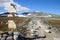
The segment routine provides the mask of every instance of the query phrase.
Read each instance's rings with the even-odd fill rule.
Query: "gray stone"
[[[5,40],[5,37],[2,37],[1,40]]]
[[[6,37],[7,35],[8,34],[3,34],[3,37]]]
[[[12,36],[10,36],[6,38],[8,39],[6,40],[12,40]]]

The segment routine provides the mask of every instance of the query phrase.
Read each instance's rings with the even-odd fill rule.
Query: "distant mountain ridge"
[[[28,16],[49,16],[56,17],[60,17],[59,15],[52,14],[41,12],[24,12],[22,13],[15,13],[15,15],[19,15]],[[5,13],[0,14],[0,16],[8,16],[9,14],[9,12],[5,12]]]

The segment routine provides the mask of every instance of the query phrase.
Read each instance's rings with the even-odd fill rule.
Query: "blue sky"
[[[21,5],[30,9],[30,11],[37,11],[50,13],[52,14],[56,14],[60,15],[60,0],[14,0],[15,2]],[[1,9],[0,12],[3,11],[3,10],[4,9],[0,8]],[[4,10],[4,11],[5,11],[6,10]]]
[[[13,0],[16,2],[21,5],[29,8],[30,9],[32,9],[29,11],[40,11],[49,13],[56,14],[60,15],[60,0]]]

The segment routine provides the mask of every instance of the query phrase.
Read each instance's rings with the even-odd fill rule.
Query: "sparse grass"
[[[60,28],[60,20],[50,20],[49,23],[53,26],[51,27],[55,27]]]
[[[1,22],[8,22],[8,20],[9,18],[4,17],[0,17],[0,31],[8,31],[8,23],[7,25],[5,24],[1,24]],[[14,20],[17,26],[20,22],[21,23],[26,21],[30,18],[19,17],[21,18],[17,17],[14,19]],[[25,32],[25,28],[23,28],[24,30]],[[11,19],[11,18],[10,17],[10,19]],[[23,33],[23,32],[22,31],[22,33]]]
[[[55,27],[60,28],[60,20],[50,20],[49,23],[53,26],[51,27]],[[17,24],[27,21],[29,18],[28,17],[26,18],[22,17],[20,18],[16,17],[15,20],[16,25]],[[8,29],[8,25],[3,25],[1,26],[0,24],[0,30],[5,31]],[[0,21],[6,21],[7,23],[8,18],[0,18]],[[26,30],[26,28],[22,28],[24,29],[22,33]]]

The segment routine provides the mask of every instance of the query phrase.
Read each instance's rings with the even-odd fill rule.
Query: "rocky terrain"
[[[0,40],[12,40],[14,37],[15,35],[15,40],[60,40],[60,32],[57,30],[59,29],[53,28],[49,31],[51,31],[51,33],[47,33],[45,32],[46,37],[45,38],[41,38],[29,39],[26,38],[21,36],[22,35],[19,35],[18,32],[14,32],[16,33],[14,34],[10,32],[9,31],[9,35],[8,33],[5,34],[4,32],[3,36],[1,33],[0,38]],[[18,38],[18,34],[19,36]]]
[[[17,25],[17,30],[15,31],[15,33],[13,32],[11,33],[10,31],[9,33],[7,32],[7,33],[2,33],[2,34],[0,34],[0,38],[1,40],[5,40],[6,39],[6,40],[12,40],[12,39],[15,39],[15,40],[59,40],[60,39],[60,29],[59,29],[59,25],[58,25],[60,22],[58,22],[56,19],[54,24],[54,21],[51,21],[51,20],[48,21],[48,20],[45,19],[44,18],[24,18],[23,20],[22,18],[20,19],[21,21],[19,21],[20,23],[19,24],[17,23],[18,25]],[[29,34],[29,33],[27,33],[27,29],[29,29],[31,33],[32,32],[31,30],[34,29],[34,31],[33,32],[36,31],[36,28],[38,29],[37,33],[40,33],[38,35],[40,35],[40,37],[39,38],[36,37],[36,38],[33,38],[31,39],[31,38],[25,38],[25,37],[22,37],[23,35],[26,36],[26,34]],[[47,32],[43,30],[48,29],[50,32]],[[44,28],[45,27],[46,28],[41,31],[41,27]],[[41,35],[45,35],[45,37],[41,36]],[[42,23],[42,26],[39,24]],[[51,25],[50,25],[51,22]],[[40,26],[40,29],[39,26]],[[43,26],[43,25],[45,25]],[[28,27],[28,26],[30,26]],[[50,28],[50,27],[52,27]],[[18,32],[16,33],[16,32]],[[18,34],[18,33],[20,33]],[[41,33],[43,33],[41,34]],[[22,19],[22,20],[21,19]],[[18,20],[17,20],[18,21]],[[40,22],[40,23],[39,23]],[[32,26],[33,26],[33,27]]]
[[[9,20],[9,18],[6,17],[0,17],[0,31],[3,31],[3,33],[0,33],[0,40],[59,40],[60,39],[60,20],[57,17],[54,18],[54,17],[50,17],[49,14],[46,15],[44,13],[39,13],[37,14],[37,13],[34,12],[32,13],[33,14],[28,16],[28,17],[16,17],[14,18],[14,21],[16,23],[16,26],[17,27],[16,30],[13,31],[13,32],[9,31],[8,27],[7,22]],[[42,16],[49,16],[49,17],[40,17],[40,15]],[[54,14],[53,16],[55,16]],[[1,23],[2,21],[3,23]],[[35,16],[34,13],[35,13]],[[40,14],[38,15],[38,14]],[[44,14],[44,15],[43,14]],[[33,16],[32,15],[33,15]],[[37,16],[38,16],[38,17]],[[11,19],[11,18],[10,19]],[[56,18],[57,18],[57,19]],[[5,25],[6,25],[6,26]],[[3,26],[3,27],[2,27]],[[6,27],[6,28],[5,28]]]

